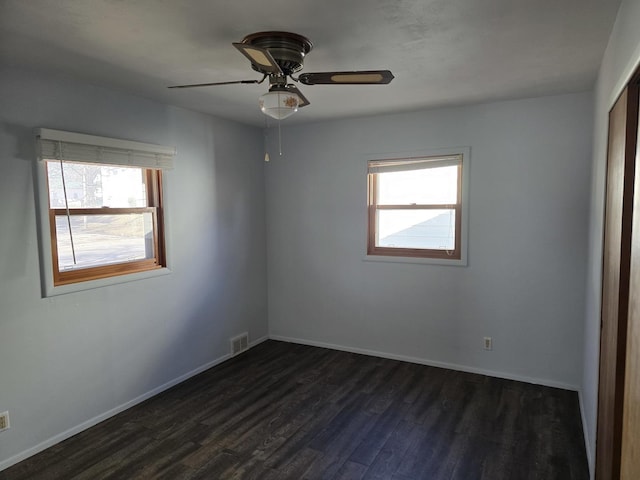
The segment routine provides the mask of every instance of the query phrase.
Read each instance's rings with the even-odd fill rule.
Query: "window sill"
[[[167,275],[173,272],[167,268],[161,268],[146,271],[121,275],[105,278],[87,281],[57,286],[53,286],[50,281],[44,286],[43,293],[43,298],[51,297],[88,290],[136,281]]]
[[[449,266],[456,266],[463,267],[467,266],[467,261],[465,257],[461,259],[424,258],[392,256],[372,255],[367,255],[362,258],[362,261],[367,262],[397,263],[410,264],[434,265]]]

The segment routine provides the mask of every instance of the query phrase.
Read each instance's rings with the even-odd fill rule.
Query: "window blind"
[[[418,158],[396,159],[372,160],[368,161],[368,174],[406,171],[453,166],[458,166],[462,164],[462,155],[457,154],[455,155],[450,155]]]
[[[173,160],[176,154],[176,147],[171,147],[83,134],[41,128],[36,131],[38,154],[38,160],[59,160],[67,162],[76,162],[140,167],[165,170],[173,168]]]

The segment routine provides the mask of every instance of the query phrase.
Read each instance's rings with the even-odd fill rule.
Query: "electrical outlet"
[[[0,413],[0,432],[6,430],[10,428],[9,417],[9,413],[10,412],[7,411]]]
[[[484,337],[484,349],[487,350],[492,350],[492,337]]]

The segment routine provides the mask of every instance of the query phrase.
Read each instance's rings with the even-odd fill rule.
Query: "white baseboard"
[[[500,372],[468,366],[416,357],[395,354],[341,345],[283,336],[270,334],[269,339],[277,340],[281,341],[325,348],[359,354],[367,355],[418,364],[443,368],[470,373],[511,380],[574,391],[579,391],[579,387],[574,385],[547,379],[543,379],[504,372]]]
[[[593,473],[592,457],[588,441],[581,391],[577,386],[554,381],[494,371],[450,363],[371,350],[276,335],[267,335],[249,343],[249,349],[269,339],[320,347],[396,360],[425,365],[513,380],[576,391],[578,392],[587,453],[590,470]],[[50,438],[28,449],[0,462],[0,472],[54,445],[136,405],[168,389],[231,358],[231,354],[226,354],[178,377],[129,401]]]
[[[593,480],[595,477],[595,466],[593,454],[591,447],[590,439],[589,434],[587,427],[584,405],[582,389],[578,389],[578,393],[580,410],[581,420],[583,428],[583,433],[588,464],[590,474],[590,478]]]
[[[46,449],[83,431],[144,401],[168,389],[225,361],[232,358],[231,354],[226,354],[216,359],[186,373],[135,398],[54,436],[5,460],[0,461],[0,472]],[[249,349],[267,340],[269,336],[265,336],[249,343]]]

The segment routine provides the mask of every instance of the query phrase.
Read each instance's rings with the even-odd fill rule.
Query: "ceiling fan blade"
[[[288,92],[291,92],[297,94],[300,99],[300,103],[298,104],[298,108],[301,108],[310,104],[309,100],[307,99],[295,85],[290,84],[285,87]]]
[[[328,84],[350,84],[354,85],[359,84],[389,84],[394,77],[390,70],[372,70],[370,71],[324,72],[318,73],[304,73],[299,75],[298,80],[305,85]]]
[[[264,78],[260,80],[249,80],[231,81],[221,82],[207,83],[195,84],[183,85],[169,86],[168,88],[172,89],[177,88],[184,88],[201,87],[221,85],[238,84],[259,84],[263,82]]]
[[[282,70],[268,50],[243,43],[232,43],[232,45],[248,58],[256,70],[262,73],[269,74],[283,75]]]

